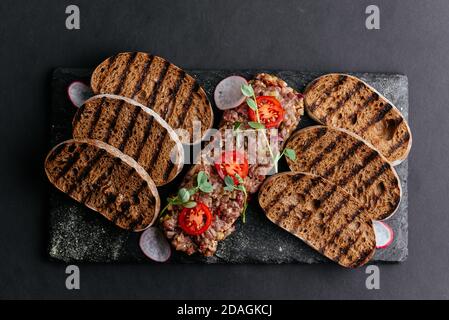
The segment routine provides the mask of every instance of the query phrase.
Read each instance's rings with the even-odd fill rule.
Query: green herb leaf
[[[188,189],[188,191],[191,197],[193,195],[197,192],[197,188],[190,188],[192,189]]]
[[[210,183],[206,181],[206,182],[199,186],[199,189],[203,192],[208,193],[212,192],[213,188],[211,184]]]
[[[177,196],[176,198],[168,199],[168,203],[172,205],[179,205],[185,202],[181,201]]]
[[[241,91],[244,96],[248,97],[252,97],[254,95],[254,91],[251,85],[249,84],[243,84],[241,88]]]
[[[204,183],[208,181],[208,177],[206,173],[204,171],[200,171],[197,176],[197,182],[198,186],[200,186]]]
[[[234,131],[236,131],[241,127],[242,123],[240,122],[235,122],[233,128]]]
[[[228,175],[226,177],[225,175],[224,181],[226,186],[233,187],[234,187],[235,183],[234,185],[234,181],[233,178]]]
[[[247,97],[246,102],[251,109],[255,111],[258,108],[257,105],[256,101],[252,98],[248,98]]]
[[[238,182],[242,184],[244,182],[241,176],[237,173],[235,173],[235,176],[238,181]]]
[[[184,207],[187,208],[192,208],[196,207],[197,203],[194,201],[190,201],[188,202],[183,204]]]
[[[287,149],[284,149],[284,152],[285,156],[289,158],[290,160],[295,161],[296,159],[296,154],[294,150],[289,148],[285,148]]]
[[[178,197],[181,202],[184,203],[188,201],[189,201],[190,195],[189,191],[185,188],[180,188],[178,192]]]
[[[262,123],[256,122],[248,122],[248,125],[252,128],[257,130],[258,129],[264,129],[265,127]]]
[[[226,186],[225,185],[224,190],[231,192],[235,189],[234,188],[233,186]]]
[[[239,185],[235,188],[238,190],[244,192],[246,192],[246,188],[242,185]]]

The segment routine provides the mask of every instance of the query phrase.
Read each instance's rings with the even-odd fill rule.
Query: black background
[[[449,220],[448,216],[449,78],[449,4],[448,0],[432,1],[370,1],[350,0],[332,1],[224,1],[191,0],[187,1],[21,1],[1,0],[0,5],[0,113],[1,153],[0,162],[0,298],[218,298],[294,299],[299,298],[449,298]],[[93,67],[106,57],[117,52],[139,50],[158,54],[185,68],[218,69],[257,68],[320,71],[359,71],[404,73],[409,77],[410,103],[410,124],[415,138],[409,164],[409,259],[403,264],[381,265],[381,289],[370,291],[365,288],[366,270],[346,270],[334,265],[214,265],[81,265],[81,290],[71,292],[65,288],[65,264],[48,261],[45,251],[47,231],[47,185],[42,166],[44,155],[48,150],[50,79],[52,69],[59,66],[76,67]],[[78,4],[81,11],[81,30],[65,29],[65,7],[70,4]],[[370,4],[378,4],[381,12],[381,30],[365,29],[365,8]]]

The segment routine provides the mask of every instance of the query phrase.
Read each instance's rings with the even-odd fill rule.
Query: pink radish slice
[[[216,87],[214,93],[214,97],[215,103],[218,109],[224,110],[231,109],[237,107],[245,101],[245,96],[241,93],[241,88],[243,84],[247,84],[247,80],[245,78],[238,76],[230,76],[220,81]]]
[[[70,100],[74,106],[79,108],[79,107],[83,105],[86,100],[93,96],[93,92],[92,92],[91,88],[82,82],[78,81],[73,81],[69,86],[67,90],[68,95]]]
[[[376,248],[381,249],[388,247],[393,241],[394,237],[394,233],[391,227],[385,223],[380,221],[374,221],[373,225],[374,227],[375,234],[376,240]]]
[[[165,262],[170,258],[171,254],[171,249],[170,245],[160,229],[156,227],[150,227],[143,232],[140,238],[139,244],[141,249],[146,256],[152,260],[158,262]]]

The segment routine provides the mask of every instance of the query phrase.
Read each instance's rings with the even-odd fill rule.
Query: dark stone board
[[[139,234],[125,231],[118,228],[101,216],[73,200],[52,186],[49,187],[50,206],[50,233],[48,251],[51,258],[71,262],[149,262],[140,251],[138,244]],[[221,243],[214,257],[206,258],[196,255],[188,256],[175,251],[168,262],[175,263],[315,263],[329,261],[292,235],[273,224],[266,218],[253,197],[247,212],[247,222],[243,225],[239,219],[234,233]],[[62,141],[71,138],[71,122],[76,110],[67,97],[67,87],[72,81],[79,80],[89,83],[91,69],[58,68],[53,73],[52,82],[51,139],[49,148]],[[408,163],[405,161],[396,168],[401,181],[403,196],[399,209],[387,222],[393,228],[395,235],[394,242],[387,249],[377,250],[374,260],[380,262],[403,262],[408,256],[408,194],[407,189]],[[249,79],[258,72],[269,72],[280,77],[297,90],[302,91],[309,82],[322,73],[293,71],[239,70],[187,70],[191,75],[195,76],[207,93],[213,104],[213,91],[217,83],[225,77],[234,74],[241,75]],[[395,104],[408,119],[408,81],[406,76],[395,74],[361,73],[352,73],[370,84]],[[184,170],[172,183],[159,189],[162,202],[171,193],[176,192],[178,185],[188,166]],[[305,115],[299,124],[301,128],[315,123]],[[286,164],[281,162],[280,171],[287,171]],[[217,122],[221,115],[217,112],[215,118]]]

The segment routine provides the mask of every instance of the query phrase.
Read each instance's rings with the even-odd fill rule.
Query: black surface
[[[52,187],[49,192],[50,200],[50,224],[49,255],[53,258],[67,262],[135,262],[150,263],[139,248],[138,234],[120,229],[101,216]],[[321,263],[330,261],[291,234],[280,228],[267,219],[254,196],[246,212],[247,220],[245,225],[239,219],[236,224],[236,231],[220,243],[214,256],[208,258],[198,254],[189,256],[174,249],[168,263],[231,263],[235,264],[264,263]],[[64,141],[72,138],[72,122],[76,109],[67,97],[67,88],[74,80],[89,83],[91,73],[89,69],[58,68],[52,73],[51,132],[50,143],[52,147]],[[213,105],[215,122],[220,122],[221,112],[214,106],[213,93],[216,86],[221,80],[231,75],[239,75],[251,80],[257,73],[266,72],[277,76],[302,93],[306,85],[322,74],[314,72],[261,70],[186,70],[190,75],[194,76],[205,90]],[[402,198],[398,211],[386,222],[392,227],[395,236],[391,245],[386,248],[377,250],[372,261],[393,262],[403,262],[408,256],[408,194],[407,190],[408,172],[408,160],[396,167],[402,186]],[[383,94],[408,118],[408,82],[406,76],[393,74],[365,73],[353,75],[361,78]],[[175,180],[162,188],[157,188],[162,201],[173,195],[190,166],[186,165],[184,169]],[[299,123],[298,128],[318,124],[305,114]],[[289,170],[285,162],[281,161],[280,172]]]
[[[0,174],[1,231],[0,236],[0,298],[73,298],[104,297],[144,298],[449,298],[449,262],[448,171],[449,131],[448,127],[449,71],[449,2],[445,0],[426,1],[408,0],[377,0],[381,13],[381,30],[371,31],[365,29],[365,8],[373,1],[261,1],[112,1],[93,1],[77,0],[81,10],[81,31],[65,30],[65,8],[73,1],[22,1],[2,0],[0,4],[0,26],[1,100],[0,132],[2,140]],[[48,262],[45,249],[47,229],[47,187],[42,168],[43,157],[48,150],[49,103],[50,97],[49,81],[52,69],[58,66],[93,66],[112,53],[126,50],[140,50],[154,52],[186,68],[221,69],[256,68],[327,71],[336,70],[401,73],[408,75],[410,96],[410,123],[415,139],[409,162],[409,244],[410,254],[406,263],[381,266],[381,290],[365,289],[365,270],[350,271],[331,265],[208,266],[204,265],[81,265],[81,291],[68,291],[65,287],[65,265]]]

